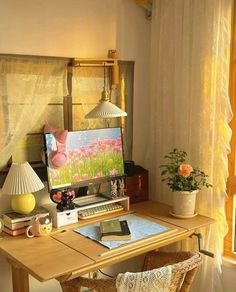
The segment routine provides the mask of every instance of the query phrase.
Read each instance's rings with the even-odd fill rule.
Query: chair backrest
[[[194,279],[196,273],[199,266],[202,262],[202,258],[199,253],[187,252],[164,252],[154,251],[147,254],[145,258],[144,263],[143,270],[150,270],[156,268],[163,267],[161,266],[171,265],[172,269],[171,283],[170,288],[170,292],[174,291],[178,291],[185,292],[189,291],[191,285]]]
[[[171,275],[171,280],[169,288],[169,292],[178,291],[185,292],[189,291],[189,289],[194,278],[198,267],[202,262],[202,259],[199,253],[185,252],[169,252],[153,251],[148,253],[145,257],[143,268],[143,271],[153,270],[154,269],[169,265],[171,265],[172,274]],[[102,292],[112,292],[116,291],[116,278],[102,279],[91,279],[83,277],[77,277],[77,278],[67,281],[63,283],[60,283],[63,290],[63,292],[76,292],[80,291],[81,287],[86,287],[91,288],[95,291]]]

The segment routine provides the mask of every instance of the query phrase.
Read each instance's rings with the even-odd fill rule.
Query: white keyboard
[[[102,206],[93,207],[83,210],[78,211],[78,218],[81,219],[87,219],[98,216],[107,214],[112,213],[119,211],[124,210],[124,207],[118,203],[110,203],[112,204],[100,205]]]

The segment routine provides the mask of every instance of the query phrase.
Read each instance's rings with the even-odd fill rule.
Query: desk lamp
[[[35,192],[40,190],[44,188],[44,185],[28,162],[22,163],[12,163],[2,189],[2,193],[7,194],[11,194],[12,196],[11,202],[11,206],[14,211],[18,213],[26,214],[31,212],[34,208],[36,203],[34,195],[30,192]]]

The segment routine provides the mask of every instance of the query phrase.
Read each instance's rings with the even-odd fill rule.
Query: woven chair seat
[[[169,288],[169,292],[179,291],[184,292],[188,292],[193,281],[198,268],[202,261],[200,254],[191,252],[171,252],[153,251],[148,253],[147,253],[144,260],[143,271],[151,270],[162,267],[167,265],[171,265],[172,270],[170,287]],[[77,277],[77,278],[61,283],[60,282],[63,292],[80,292],[82,287],[93,289],[89,291],[106,292],[116,292],[116,278],[100,279],[92,279],[84,277]]]

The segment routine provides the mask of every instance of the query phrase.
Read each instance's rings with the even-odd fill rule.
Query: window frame
[[[230,121],[230,126],[232,131],[232,135],[230,144],[231,150],[230,154],[228,156],[228,166],[229,174],[227,182],[227,191],[228,197],[226,201],[225,212],[226,210],[226,218],[228,226],[228,232],[225,238],[224,243],[224,255],[236,259],[236,253],[233,253],[233,219],[234,195],[236,195],[236,164],[235,166],[236,160],[235,158],[236,154],[236,5],[234,5],[233,19],[232,26],[232,31],[231,66],[231,77],[230,100],[233,113],[233,117],[231,123]]]

